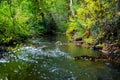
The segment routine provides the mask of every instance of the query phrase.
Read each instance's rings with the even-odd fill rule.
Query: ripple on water
[[[24,46],[18,49],[13,51],[13,53],[17,54],[16,58],[17,57],[19,59],[31,62],[34,62],[32,63],[37,62],[34,60],[39,59],[44,59],[44,57],[46,57],[51,58],[49,57],[56,58],[67,58],[65,59],[71,58],[71,59],[73,58],[66,53],[59,50],[59,48],[54,48],[56,49],[52,50],[49,49],[45,51],[45,50],[42,49],[48,47],[44,45],[43,46],[35,48],[35,47]],[[12,54],[11,54],[12,56],[14,55]]]
[[[0,59],[0,63],[9,63],[9,60],[4,59]]]

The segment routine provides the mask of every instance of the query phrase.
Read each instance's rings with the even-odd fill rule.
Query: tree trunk
[[[73,8],[73,0],[70,0],[70,8],[73,18],[75,14],[75,12]]]

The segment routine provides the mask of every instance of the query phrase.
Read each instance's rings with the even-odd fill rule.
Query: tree
[[[13,42],[14,44],[14,41],[22,40],[22,38],[23,38],[30,35],[29,26],[28,26],[24,23],[28,20],[28,16],[26,16],[26,11],[25,13],[22,9],[23,4],[22,6],[21,4],[26,1],[21,1],[21,3],[16,2],[16,0],[7,0],[9,1],[2,0],[0,4],[1,5],[0,8],[0,26],[1,30],[0,30],[2,34],[0,34],[0,38],[1,38],[0,42],[1,44]]]
[[[70,6],[69,4],[71,12],[71,13],[73,17],[75,16],[75,12],[73,8],[73,0],[70,0]]]

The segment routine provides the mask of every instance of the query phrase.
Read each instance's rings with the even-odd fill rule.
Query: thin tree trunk
[[[70,0],[70,8],[73,18],[75,16],[75,12],[73,8],[73,0]]]

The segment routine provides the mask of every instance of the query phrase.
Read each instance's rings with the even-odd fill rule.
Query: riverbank
[[[94,62],[98,61],[96,62],[107,62],[114,63],[119,65],[120,63],[120,55],[119,48],[114,48],[110,50],[114,52],[110,52],[109,50],[104,51],[105,47],[103,46],[94,46],[94,48],[92,44],[91,46],[88,44],[86,44],[81,41],[75,41],[70,43],[72,44],[79,48],[84,47],[91,50],[98,51],[99,51],[99,55],[98,53],[99,56],[92,56],[86,55],[76,56],[74,57],[76,61],[77,60],[86,60],[84,61],[89,60]],[[57,45],[59,46],[71,44],[69,43],[62,43],[61,41],[57,41],[56,44]]]

